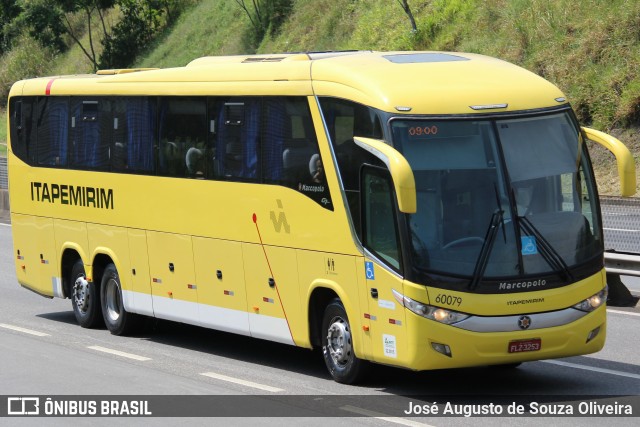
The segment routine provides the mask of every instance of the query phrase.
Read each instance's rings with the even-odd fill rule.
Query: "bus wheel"
[[[334,380],[340,383],[351,384],[355,383],[361,379],[366,372],[366,361],[357,358],[353,349],[352,332],[344,307],[339,299],[334,299],[325,309],[322,327],[322,346],[324,359],[327,367]]]
[[[137,315],[126,312],[124,308],[120,280],[117,270],[113,264],[109,264],[105,269],[102,279],[101,286],[101,292],[102,312],[105,324],[111,333],[115,335],[124,335],[131,332],[137,325],[139,319]]]
[[[71,297],[74,314],[79,325],[85,328],[92,328],[100,325],[101,320],[100,311],[100,296],[95,284],[87,281],[82,260],[77,260],[73,266],[71,272],[71,278],[72,288]]]

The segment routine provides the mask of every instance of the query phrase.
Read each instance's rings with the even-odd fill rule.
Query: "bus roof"
[[[520,67],[501,60],[477,54],[437,52],[388,52],[354,51],[350,52],[335,52],[224,56],[198,58],[184,67],[161,69],[105,70],[93,75],[62,76],[33,79],[14,86],[10,95],[240,95],[312,95],[345,98],[389,112],[411,114],[466,114],[528,110],[557,106],[567,103],[563,94],[557,87],[542,78]]]

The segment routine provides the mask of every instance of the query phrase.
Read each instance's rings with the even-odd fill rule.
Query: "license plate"
[[[534,351],[539,351],[541,348],[541,339],[537,338],[535,339],[521,340],[513,341],[509,342],[508,352],[511,353],[527,352]]]

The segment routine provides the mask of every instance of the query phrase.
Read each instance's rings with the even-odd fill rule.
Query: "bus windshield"
[[[566,285],[578,279],[573,273],[578,266],[583,267],[602,253],[600,218],[597,211],[595,187],[587,153],[576,125],[569,113],[564,112],[539,116],[502,119],[462,120],[391,119],[393,145],[406,157],[414,172],[417,195],[417,213],[409,215],[411,263],[418,277],[425,281],[435,276],[457,278],[458,286],[481,290],[483,281],[550,277]],[[509,290],[510,285],[503,283],[501,288]],[[589,274],[599,268],[589,268]]]

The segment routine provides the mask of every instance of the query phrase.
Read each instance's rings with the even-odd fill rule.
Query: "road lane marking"
[[[540,362],[544,363],[553,364],[561,366],[579,369],[620,376],[635,379],[640,379],[640,375],[619,371],[582,365],[560,361],[554,360],[543,360]]]
[[[28,329],[17,326],[0,323],[0,327],[32,335],[42,337],[46,336],[50,336],[50,334],[45,333]]]
[[[201,375],[220,380],[250,387],[266,391],[275,393],[284,391],[283,389],[261,384],[248,381],[215,373],[211,372],[208,372],[199,374]]]
[[[153,360],[150,358],[133,354],[103,347],[99,346],[90,346],[86,348],[98,351],[119,356],[140,361],[144,361]]]
[[[11,227],[11,224],[4,223],[0,222],[0,225],[4,226]]]
[[[386,416],[385,414],[379,413],[365,409],[349,405],[346,405],[339,408],[341,409],[350,412],[359,414],[364,416],[371,417],[388,422],[407,426],[418,427],[433,427],[428,424],[420,423],[415,421],[404,419],[405,418]]]
[[[632,312],[624,311],[619,310],[607,309],[607,313],[608,312],[625,315],[635,316],[640,317],[640,313],[636,313]]]

